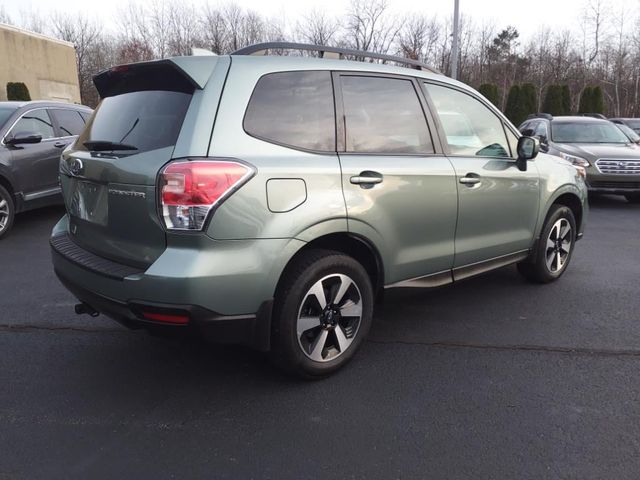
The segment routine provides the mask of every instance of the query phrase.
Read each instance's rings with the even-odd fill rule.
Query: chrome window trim
[[[80,109],[71,108],[67,106],[62,106],[60,107],[57,106],[53,107],[35,107],[28,110],[22,113],[11,125],[8,129],[7,132],[0,141],[0,146],[7,146],[5,140],[17,123],[27,114],[39,110],[60,109],[73,111],[80,112]],[[54,137],[43,139],[40,143],[59,140],[61,139],[74,138],[77,136],[73,135],[68,135],[66,136]],[[47,113],[52,121],[53,120],[50,113],[48,111]],[[55,128],[54,131],[55,134]]]

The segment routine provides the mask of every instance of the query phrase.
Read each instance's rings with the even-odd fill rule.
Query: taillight
[[[191,161],[180,161],[168,164],[161,173],[160,177],[161,199],[163,218],[166,228],[173,230],[202,230],[208,215],[212,208],[219,204],[231,193],[251,176],[252,170],[247,166],[237,162],[224,160],[193,160]]]

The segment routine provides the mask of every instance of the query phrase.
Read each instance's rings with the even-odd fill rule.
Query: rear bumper
[[[181,305],[145,302],[124,302],[103,296],[78,285],[55,269],[55,273],[62,284],[81,302],[125,326],[132,329],[143,328],[152,331],[162,331],[166,333],[186,333],[198,335],[216,343],[225,343],[243,345],[262,351],[268,351],[270,347],[271,316],[273,300],[264,301],[256,314],[240,315],[223,315],[196,305]],[[190,320],[187,324],[172,324],[152,321],[145,319],[143,315],[144,311],[165,312],[184,312]],[[53,255],[59,255],[54,250]]]
[[[274,239],[217,241],[208,237],[187,235],[169,240],[167,248],[151,266],[143,271],[96,256],[75,244],[69,235],[66,215],[54,228],[52,235],[52,259],[55,272],[61,281],[81,302],[129,327],[156,328],[160,326],[177,332],[187,330],[197,332],[216,342],[245,344],[261,350],[269,349],[270,329],[270,316],[272,300],[280,275],[288,261],[304,242],[290,239]],[[166,325],[146,320],[141,313],[146,310],[186,312],[189,318],[188,325]]]

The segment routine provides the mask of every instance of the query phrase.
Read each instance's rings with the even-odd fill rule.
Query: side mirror
[[[5,138],[5,143],[13,146],[23,144],[34,144],[42,142],[42,135],[32,132],[18,132],[9,138]]]
[[[523,136],[518,139],[517,151],[518,157],[516,162],[517,166],[520,171],[527,171],[527,161],[535,159],[540,150],[540,141],[534,137]]]

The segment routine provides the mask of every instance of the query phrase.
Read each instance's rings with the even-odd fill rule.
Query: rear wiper
[[[97,141],[89,141],[82,143],[86,148],[91,151],[105,151],[128,150],[138,150],[138,148],[134,146],[127,144],[117,142],[96,140]]]

